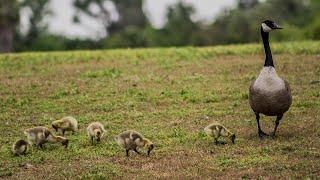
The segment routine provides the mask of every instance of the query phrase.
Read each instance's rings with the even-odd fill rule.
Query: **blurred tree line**
[[[225,10],[210,24],[200,21],[193,21],[191,17],[195,14],[195,9],[190,5],[179,1],[167,9],[165,25],[161,28],[157,29],[152,26],[143,10],[143,0],[73,0],[73,5],[77,12],[74,16],[73,21],[80,24],[82,20],[80,15],[85,15],[96,19],[103,25],[107,35],[99,40],[83,39],[73,39],[49,33],[47,25],[43,20],[45,17],[53,15],[49,7],[50,0],[0,0],[0,52],[21,51],[63,50],[80,49],[91,49],[114,48],[167,46],[200,46],[222,44],[257,42],[261,36],[258,35],[260,22],[266,19],[273,19],[286,28],[271,36],[276,40],[293,40],[320,39],[320,0],[314,0],[238,0],[238,6],[232,9]],[[30,12],[28,18],[29,27],[26,32],[22,33],[20,25],[20,14],[22,10]],[[112,11],[104,5],[111,2],[119,18],[112,18]]]

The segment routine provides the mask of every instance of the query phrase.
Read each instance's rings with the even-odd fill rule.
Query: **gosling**
[[[148,150],[147,152],[148,156],[149,156],[154,147],[153,143],[148,139],[144,137],[139,133],[135,131],[131,130],[128,130],[121,133],[115,137],[114,138],[118,145],[126,149],[126,156],[129,157],[129,151],[132,150],[136,152],[137,154],[141,154],[140,153],[137,149],[138,148],[147,148]]]
[[[53,134],[51,132],[48,128],[40,126],[39,127],[31,128],[24,131],[24,134],[27,136],[29,144],[39,146],[42,150],[43,148],[43,144],[48,143],[46,142],[55,143],[60,143],[66,147],[67,149],[68,143],[68,139],[65,138],[61,136],[56,136]]]
[[[21,139],[17,141],[13,144],[12,149],[12,151],[14,155],[25,155],[28,147],[28,143],[24,140]]]
[[[232,142],[234,145],[235,141],[236,135],[230,131],[225,127],[219,123],[218,122],[214,122],[216,123],[213,123],[204,128],[205,133],[209,136],[213,137],[214,138],[214,142],[217,146],[218,142],[218,138],[221,136],[224,137],[228,137]]]
[[[73,134],[78,131],[78,123],[76,119],[70,116],[67,117],[65,117],[59,120],[53,121],[51,125],[52,125],[53,129],[55,129],[57,133],[58,132],[60,128],[62,132],[63,137],[66,131],[72,131],[72,135]]]
[[[100,142],[103,135],[106,130],[105,130],[103,125],[99,122],[94,122],[88,125],[90,126],[87,127],[87,131],[88,135],[91,139],[92,144],[94,143],[94,139],[96,139],[97,142]]]

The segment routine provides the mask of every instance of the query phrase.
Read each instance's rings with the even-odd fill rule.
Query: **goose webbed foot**
[[[269,135],[267,134],[261,130],[260,121],[260,117],[259,113],[255,113],[256,115],[256,119],[258,127],[258,132],[260,140],[266,139],[265,138]]]
[[[276,134],[277,133],[273,132],[270,134],[271,138],[274,138],[272,139],[276,138]]]
[[[261,130],[258,131],[260,132],[258,132],[260,140],[264,140],[268,135],[269,137],[269,135]]]

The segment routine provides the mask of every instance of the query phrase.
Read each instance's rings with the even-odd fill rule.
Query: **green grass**
[[[320,42],[301,42],[272,43],[276,68],[279,75],[289,81],[293,92],[293,103],[280,125],[277,138],[263,141],[258,140],[255,118],[248,104],[248,90],[251,80],[256,78],[263,64],[263,54],[262,45],[255,44],[195,48],[191,47],[179,48],[129,49],[112,50],[6,54],[0,55],[0,178],[54,179],[69,178],[83,179],[130,178],[171,178],[180,179],[201,177],[206,178],[257,178],[262,177],[295,178],[320,177],[320,130],[320,104],[319,95],[320,83],[310,83],[319,80],[319,68]],[[41,125],[50,127],[51,121],[69,115],[73,116],[79,121],[80,131],[75,135],[67,135],[71,143],[67,150],[58,145],[47,144],[44,151],[35,148],[29,149],[27,156],[14,157],[9,150],[16,139],[24,138],[23,129]],[[155,148],[150,157],[146,157],[145,150],[141,157],[131,152],[131,158],[126,158],[124,150],[117,146],[112,137],[127,129],[136,129],[155,143]],[[204,135],[203,128],[212,121],[218,121],[237,134],[236,144],[232,145],[228,139],[221,139],[228,144],[215,146],[212,139]],[[101,144],[91,145],[85,131],[87,124],[97,120],[104,124],[107,132]],[[262,117],[262,127],[268,132],[272,131],[275,119],[270,117]]]

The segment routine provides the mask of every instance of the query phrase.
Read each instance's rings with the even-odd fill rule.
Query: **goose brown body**
[[[283,88],[275,91],[269,91],[261,89],[255,86],[255,81],[252,82],[250,87],[249,90],[249,102],[252,109],[255,113],[261,113],[267,116],[276,116],[280,114],[282,114],[289,110],[290,106],[291,106],[292,100],[291,90],[289,85],[287,81],[283,80],[284,86]]]

